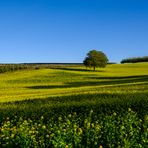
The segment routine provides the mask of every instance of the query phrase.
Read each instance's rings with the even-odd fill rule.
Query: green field
[[[147,87],[148,79],[148,64],[128,64],[122,65],[119,64],[115,65],[109,65],[104,69],[99,69],[95,72],[86,70],[85,67],[78,67],[74,66],[56,69],[44,69],[36,70],[18,71],[11,73],[5,73],[0,75],[1,79],[0,80],[0,102],[19,101],[29,99],[36,99],[45,98],[53,96],[60,96],[80,94],[94,93],[101,94],[105,93],[106,94],[114,94],[114,93],[118,94],[146,93],[148,86]]]
[[[43,123],[48,124],[50,118],[55,121],[61,116],[68,116],[68,114],[73,114],[74,112],[78,115],[78,119],[81,119],[80,124],[82,123],[92,109],[98,118],[111,116],[115,112],[120,116],[124,116],[129,108],[135,111],[139,119],[140,120],[144,119],[147,114],[148,116],[148,63],[138,63],[136,64],[116,64],[108,65],[106,68],[98,69],[95,72],[82,66],[78,66],[74,65],[55,68],[49,69],[27,70],[23,70],[11,72],[0,74],[0,122],[2,124],[8,116],[11,120],[15,118],[14,117],[26,119],[28,122],[28,118],[37,121],[43,115],[45,119]],[[105,140],[104,142],[100,142],[97,146],[107,143]],[[115,144],[110,146],[106,144],[106,147],[115,147]],[[56,146],[59,147],[65,147],[67,143],[63,146]],[[137,120],[135,117],[134,120],[137,124]],[[104,119],[104,123],[109,122]],[[140,147],[140,145],[136,145],[135,147]],[[16,121],[19,123],[19,119]]]

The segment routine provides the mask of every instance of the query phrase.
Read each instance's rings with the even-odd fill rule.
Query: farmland
[[[17,126],[19,131],[21,126],[28,128],[28,133],[33,126],[39,133],[39,129],[43,130],[38,140],[34,141],[32,139],[27,143],[26,141],[26,147],[31,147],[32,143],[34,143],[34,147],[46,147],[50,146],[54,147],[73,147],[89,147],[95,143],[94,147],[104,146],[109,147],[117,147],[117,145],[123,147],[132,146],[136,147],[147,146],[148,142],[144,132],[147,128],[148,102],[148,63],[138,63],[134,64],[113,64],[109,65],[105,68],[100,68],[95,71],[86,68],[82,66],[70,65],[54,68],[23,70],[12,72],[8,72],[0,74],[0,121],[2,129],[8,131]],[[75,134],[70,129],[74,128],[74,124],[76,129],[81,133],[75,133],[76,137],[72,141],[68,140],[60,141],[54,139],[58,138],[44,131],[46,127],[54,129],[53,134],[56,130],[60,136],[63,134],[62,130],[65,129],[65,137],[69,137],[68,134]],[[1,144],[5,147],[10,144],[13,145],[11,134],[6,136],[5,132],[1,131],[1,136],[3,135]],[[124,125],[127,129],[127,133],[124,134],[124,130],[120,132],[122,136],[116,136],[118,130]],[[94,137],[84,137],[88,134],[92,135],[92,132],[100,140],[100,144],[96,142]],[[134,133],[130,138],[125,136],[129,131]],[[37,122],[42,125],[42,127],[34,125]],[[57,127],[63,126],[64,123],[66,125],[61,130]],[[50,139],[53,142],[46,142],[49,135]],[[130,143],[131,138],[135,139],[134,143]],[[120,143],[110,142],[116,139]],[[85,127],[86,121],[92,125],[90,127],[87,123]],[[130,127],[128,132],[128,124],[132,123]],[[134,138],[139,135],[141,135],[137,140]],[[109,136],[112,132],[116,135]],[[94,115],[89,116],[91,111]],[[18,139],[18,146],[21,143]],[[126,142],[121,140],[125,138]],[[109,130],[113,128],[113,132]],[[98,137],[98,135],[102,135],[102,137]],[[108,134],[109,138],[105,139],[106,138]],[[41,143],[36,142],[41,140]],[[131,119],[129,122],[127,118]],[[136,127],[140,128],[138,131]],[[17,137],[15,133],[11,132]],[[71,128],[67,127],[68,124]],[[85,132],[82,134],[83,129]],[[59,119],[60,116],[63,119]],[[102,133],[104,130],[104,136]],[[24,139],[30,139],[25,137]],[[63,142],[60,146],[61,141]],[[71,123],[66,123],[70,121]],[[10,122],[11,126],[8,123]],[[114,123],[112,127],[112,123]]]

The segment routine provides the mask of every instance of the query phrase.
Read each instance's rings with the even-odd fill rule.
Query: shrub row
[[[1,64],[0,67],[0,73],[11,72],[19,70],[23,70],[27,69],[31,70],[29,69],[37,69],[46,68],[50,68],[50,65],[43,65],[29,64]]]
[[[29,69],[30,67],[26,65],[12,64],[7,64],[3,65],[0,65],[0,73],[10,72],[13,71],[25,69]]]
[[[67,66],[68,64],[67,65],[65,64],[66,65],[60,64],[48,64],[44,63],[46,64],[42,63],[44,64],[0,64],[0,73],[11,72],[19,70],[23,70],[27,69],[32,70],[30,69],[35,69],[50,68],[55,69]]]
[[[148,62],[148,56],[143,56],[145,57],[137,57],[124,59],[120,62],[122,63],[131,63],[144,62]]]

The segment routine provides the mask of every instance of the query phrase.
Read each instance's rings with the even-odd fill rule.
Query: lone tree
[[[87,67],[93,67],[93,68],[95,72],[96,67],[104,68],[107,64],[108,60],[107,56],[101,51],[92,50],[87,53],[87,57],[84,59],[83,64]]]

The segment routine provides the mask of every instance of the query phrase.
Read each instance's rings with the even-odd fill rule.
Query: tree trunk
[[[94,67],[94,72],[95,70],[95,65]]]

